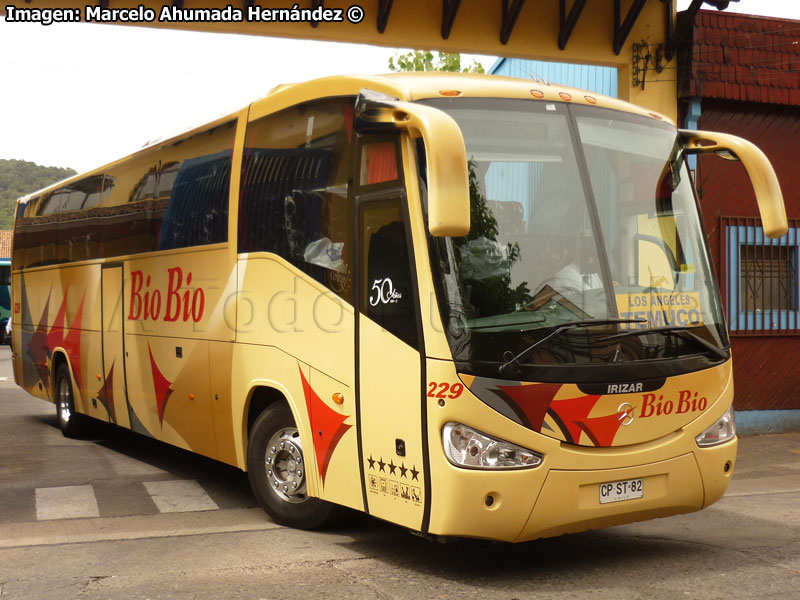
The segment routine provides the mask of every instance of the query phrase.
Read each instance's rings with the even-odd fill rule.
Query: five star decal
[[[365,461],[367,467],[366,480],[368,492],[380,498],[389,499],[405,500],[411,502],[417,509],[422,506],[423,490],[419,480],[420,471],[416,470],[416,464],[408,468],[403,460],[397,465],[392,457],[388,462],[384,461],[382,456],[376,459],[372,453]]]
[[[391,458],[388,463],[382,460],[382,455],[379,459],[375,459],[372,454],[366,460],[368,465],[368,469],[392,475],[397,475],[399,471],[399,477],[415,481],[419,481],[420,472],[417,470],[415,464],[411,467],[406,467],[404,461],[399,464],[395,464]]]

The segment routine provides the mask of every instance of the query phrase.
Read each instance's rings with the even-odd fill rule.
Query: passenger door
[[[123,334],[124,315],[123,274],[123,266],[118,263],[103,265],[101,278],[102,284],[102,311],[103,385],[97,396],[108,412],[110,422],[130,429],[130,420],[126,385]]]
[[[359,144],[359,165],[356,183],[358,256],[357,299],[356,355],[359,414],[358,424],[366,503],[369,514],[418,530],[422,528],[425,501],[424,474],[426,440],[422,420],[422,363],[420,351],[422,344],[415,271],[411,252],[406,201],[399,158],[400,152],[397,137],[363,137]]]

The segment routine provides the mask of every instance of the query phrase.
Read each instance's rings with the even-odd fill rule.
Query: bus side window
[[[68,187],[69,193],[61,207],[60,222],[58,238],[60,262],[69,261],[77,261],[95,259],[100,257],[100,238],[97,219],[99,211],[96,207],[99,201],[102,187],[103,174],[86,177],[79,181],[73,183]]]
[[[156,241],[150,218],[154,192],[157,159],[154,152],[150,151],[141,156],[110,168],[105,173],[100,212],[102,252],[103,257],[111,257],[152,251],[156,250]]]
[[[20,267],[32,267],[53,264],[57,263],[57,238],[58,232],[57,227],[60,210],[60,204],[63,200],[63,195],[57,190],[53,192],[48,192],[28,201],[24,205],[24,225],[20,224],[17,228],[17,235],[21,235],[21,239],[17,243],[27,248],[24,253],[24,265],[20,263]]]
[[[159,250],[205,245],[227,242],[229,189],[236,122],[231,121],[192,136],[161,149],[159,156],[162,165],[152,221],[161,228],[157,233]],[[165,211],[163,206],[168,196],[168,200]]]
[[[31,207],[35,204],[38,198],[32,198],[16,205],[16,217],[14,223],[13,254],[12,261],[16,269],[26,268],[32,263],[31,252],[31,245],[32,241],[29,229]]]
[[[353,303],[351,256],[353,220],[353,203],[349,193],[352,174],[352,99],[337,98],[305,103],[258,119],[248,124],[243,161],[239,210],[238,249],[240,253],[270,252],[276,254],[331,290],[347,302]]]
[[[362,283],[361,306],[365,315],[414,348],[418,346],[417,323],[415,312],[415,297],[409,257],[402,200],[397,199],[372,201],[361,204],[361,221],[362,251],[366,258],[366,268],[362,271],[366,276],[361,278]]]

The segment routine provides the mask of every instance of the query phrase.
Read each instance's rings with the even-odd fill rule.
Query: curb
[[[795,432],[800,432],[800,410],[752,410],[748,411],[735,411],[737,434],[742,435],[765,434]]]

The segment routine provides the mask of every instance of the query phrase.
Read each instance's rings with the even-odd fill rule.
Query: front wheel
[[[259,503],[276,523],[300,529],[313,529],[323,526],[331,520],[334,509],[333,505],[318,498],[310,497],[307,493],[306,465],[301,440],[289,408],[284,404],[274,404],[261,413],[253,425],[250,433],[247,457],[248,475],[251,487]]]
[[[72,383],[69,368],[65,362],[61,362],[57,368],[55,381],[56,401],[56,412],[59,426],[64,436],[71,438],[79,437],[85,433],[87,429],[86,417],[80,414],[75,411]]]

